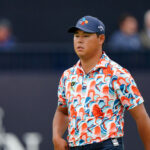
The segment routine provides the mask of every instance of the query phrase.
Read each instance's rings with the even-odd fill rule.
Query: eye
[[[84,35],[84,37],[89,37],[89,35]]]
[[[79,35],[78,34],[74,34],[74,37],[79,37]]]

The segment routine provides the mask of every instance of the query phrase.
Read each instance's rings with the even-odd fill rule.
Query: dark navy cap
[[[70,28],[69,28],[68,32],[71,33],[75,33],[78,29],[83,31],[85,32],[92,33],[105,34],[105,26],[102,21],[101,21],[95,17],[89,16],[85,16],[83,17],[77,21],[76,25]]]

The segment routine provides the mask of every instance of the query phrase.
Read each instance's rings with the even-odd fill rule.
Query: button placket
[[[84,91],[87,87],[87,75],[84,75],[83,77],[82,84],[82,88]]]

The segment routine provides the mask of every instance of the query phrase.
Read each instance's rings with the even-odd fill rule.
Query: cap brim
[[[93,31],[85,28],[79,27],[72,26],[74,27],[70,27],[68,30],[69,33],[74,33],[78,30],[79,30],[89,33],[96,33]]]

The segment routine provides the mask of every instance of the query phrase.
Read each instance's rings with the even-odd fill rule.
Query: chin
[[[78,57],[81,59],[85,59],[86,57],[86,55],[80,55],[82,54],[79,55],[78,53]]]

